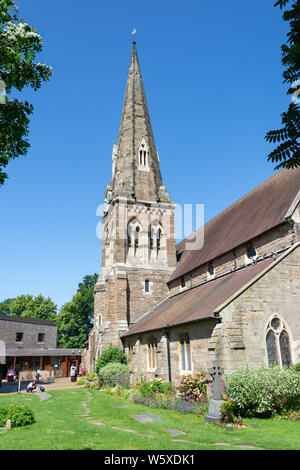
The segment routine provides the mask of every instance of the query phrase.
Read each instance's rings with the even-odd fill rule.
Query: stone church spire
[[[155,144],[136,49],[134,41],[117,143],[113,147],[111,184],[106,187],[105,204],[102,220],[102,269],[94,289],[94,326],[89,338],[89,353],[90,369],[94,371],[95,359],[109,344],[120,344],[120,336],[141,316],[163,300],[168,294],[167,282],[176,265],[174,222],[174,213],[175,207],[162,182],[158,155]]]
[[[159,159],[155,143],[148,109],[136,47],[136,43],[134,40],[132,51],[125,96],[121,118],[117,144],[113,147],[113,169],[110,189],[113,198],[121,196],[141,201],[166,202],[172,202],[163,185],[159,164]]]

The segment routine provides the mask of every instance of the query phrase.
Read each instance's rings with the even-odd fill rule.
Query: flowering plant
[[[138,381],[137,381],[135,385],[135,389],[142,395],[148,395],[150,396],[156,393],[166,393],[171,392],[171,384],[168,382],[163,382],[162,378],[153,378],[149,380],[143,377],[140,377],[142,378]]]
[[[230,397],[228,397],[225,393],[223,396],[223,402],[220,407],[220,412],[221,422],[226,424],[231,423],[235,423],[237,418],[235,415],[235,401]]]
[[[199,402],[207,399],[207,389],[205,375],[206,375],[204,371],[201,371],[193,375],[185,375],[181,376],[179,385],[177,389],[180,397],[181,398],[188,401],[194,401]]]

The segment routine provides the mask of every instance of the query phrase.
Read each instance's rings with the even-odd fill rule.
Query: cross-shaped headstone
[[[220,379],[223,373],[224,373],[224,369],[220,367],[217,361],[213,361],[211,366],[208,370],[208,373],[212,376],[213,380],[213,399],[216,400],[220,400],[222,399],[221,394],[221,384]]]

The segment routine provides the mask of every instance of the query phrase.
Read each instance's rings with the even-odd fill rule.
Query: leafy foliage
[[[31,295],[21,295],[13,299],[9,299],[1,303],[6,307],[6,314],[14,316],[19,316],[31,318],[41,319],[53,321],[55,322],[57,317],[57,307],[49,297],[45,299],[41,294],[35,297]]]
[[[111,386],[121,385],[125,388],[129,386],[129,379],[131,370],[130,366],[123,363],[117,362],[111,362],[102,367],[98,369],[97,374],[102,384],[105,384]]]
[[[300,377],[299,373],[291,369],[285,368],[281,369],[277,366],[270,368],[261,367],[260,369],[254,370],[247,366],[239,369],[226,377],[226,391],[230,396],[234,403],[234,412],[236,416],[239,415],[249,417],[253,416],[264,417],[268,417],[277,414],[284,413],[289,410],[300,410]]]
[[[298,363],[294,365],[294,370],[298,372],[299,374],[300,372],[300,362],[298,362]]]
[[[33,112],[33,106],[26,101],[10,98],[10,94],[15,90],[22,91],[24,87],[30,86],[36,91],[42,84],[50,79],[52,71],[51,67],[44,64],[36,63],[36,54],[42,51],[42,38],[33,27],[18,18],[18,8],[13,0],[1,0],[0,5],[0,88],[1,95],[0,100],[0,185],[2,185],[8,175],[3,171],[10,160],[26,154],[30,145],[27,139],[29,131],[30,116]]]
[[[223,397],[223,402],[220,407],[221,416],[220,416],[222,424],[223,423],[227,423],[225,424],[231,423],[235,423],[237,419],[237,418],[235,414],[236,409],[235,402],[231,397],[229,397],[225,394]]]
[[[143,396],[152,396],[153,394],[160,393],[165,393],[170,392],[172,387],[170,383],[168,382],[163,382],[161,378],[156,378],[149,380],[148,380],[143,377],[138,381],[136,382],[135,386],[135,390],[136,390]]]
[[[14,404],[9,406],[4,406],[0,408],[0,425],[1,427],[5,426],[7,420],[10,419],[12,427],[23,426],[33,423],[35,421],[33,412],[27,406],[19,404]]]
[[[278,130],[270,131],[266,134],[265,138],[268,142],[273,143],[282,142],[268,156],[268,160],[278,164],[275,169],[285,168],[290,169],[300,166],[300,148],[299,144],[300,130],[300,110],[298,105],[294,101],[290,104],[287,112],[282,113],[282,128]],[[283,44],[281,48],[282,52],[282,63],[285,68],[283,73],[284,83],[288,83],[293,86],[289,88],[288,93],[299,97],[300,93],[300,84],[299,80],[300,76],[300,0],[297,0],[291,5],[291,9],[283,12],[283,20],[289,22],[290,26],[290,30],[287,35],[287,44]],[[289,0],[278,0],[274,6],[279,6],[282,10],[289,2]]]
[[[127,364],[127,357],[123,350],[117,346],[110,345],[101,353],[96,362],[96,364],[95,369],[97,374],[100,369],[110,363],[116,363]]]
[[[0,302],[0,315],[10,315],[10,303],[12,299],[5,299],[4,301]]]
[[[98,276],[96,273],[92,275],[86,275],[81,283],[79,283],[77,291],[70,302],[65,303],[62,307],[57,318],[58,332],[58,341],[60,347],[69,348],[84,348],[90,332],[93,326],[94,302],[93,292]]]

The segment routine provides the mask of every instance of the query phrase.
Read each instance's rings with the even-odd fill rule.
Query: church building
[[[213,360],[218,360],[226,374],[246,364],[254,368],[271,365],[290,366],[300,361],[300,168],[280,171],[175,246],[174,233],[174,205],[163,184],[144,91],[136,49],[134,42],[117,144],[113,146],[111,184],[106,188],[105,199],[107,206],[103,215],[102,270],[95,288],[95,316],[86,356],[88,370],[93,370],[98,356],[110,344],[122,345],[129,358],[133,381],[141,376],[158,377],[177,383],[181,375],[208,368]],[[200,232],[204,235],[204,244],[199,244]]]

